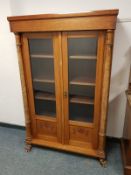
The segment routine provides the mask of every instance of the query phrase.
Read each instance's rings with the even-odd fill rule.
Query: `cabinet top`
[[[7,17],[8,21],[14,21],[27,20],[31,20],[46,19],[62,18],[81,17],[85,17],[98,16],[102,16],[115,15],[117,16],[119,12],[119,10],[117,9],[111,9],[107,10],[100,10],[87,12],[81,13],[77,13],[61,14],[43,14],[31,15],[17,16],[13,16]]]
[[[116,21],[119,10],[117,9],[113,9],[111,10],[102,10],[83,13],[60,14],[49,14],[33,15],[21,16],[17,16],[7,17],[8,20],[10,24],[10,28],[12,32],[16,33],[27,32],[36,32],[63,31],[71,31],[90,30],[100,30],[115,29],[116,25]]]

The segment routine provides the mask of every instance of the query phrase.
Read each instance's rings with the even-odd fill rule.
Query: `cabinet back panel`
[[[41,100],[36,99],[35,102],[35,106],[36,110],[35,108],[36,111],[35,111],[37,115],[39,115],[44,118],[44,115],[50,117],[54,117],[52,118],[56,117],[56,105],[55,101]]]
[[[95,91],[95,87],[87,86],[89,87],[83,86],[78,86],[70,85],[69,88],[70,95],[85,96],[86,96],[92,99],[94,98]]]
[[[82,77],[86,79],[86,78],[90,80],[93,80],[95,83],[96,71],[96,60],[90,60],[92,61],[84,60],[85,61],[79,60],[75,61],[73,60],[69,60],[69,80],[72,80],[78,78],[78,79]]]
[[[69,119],[75,121],[90,122],[88,123],[93,122],[94,109],[93,105],[81,104],[74,104],[70,103],[69,110]]]
[[[44,38],[38,39],[34,38],[36,39],[29,39],[30,53],[31,54],[43,54],[41,53],[48,54],[53,54],[53,43],[51,39],[50,38],[46,39],[47,38],[42,39]]]
[[[47,79],[47,80],[49,79],[54,80],[54,64],[52,59],[51,61],[49,60],[35,59],[31,59],[32,73],[33,79],[37,78],[40,79],[38,78],[43,79]]]
[[[68,49],[69,55],[96,55],[97,47],[97,38],[93,37],[95,38],[91,37],[93,38],[89,38],[85,36],[85,38],[77,38],[77,35],[76,38],[68,38],[68,45],[69,51]]]

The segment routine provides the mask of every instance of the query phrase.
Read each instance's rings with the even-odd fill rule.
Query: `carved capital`
[[[107,30],[106,39],[106,45],[107,45],[111,47],[113,46],[114,32],[114,30]]]

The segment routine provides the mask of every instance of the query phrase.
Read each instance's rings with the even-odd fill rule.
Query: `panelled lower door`
[[[98,143],[98,136],[100,116],[101,95],[102,83],[103,54],[104,40],[104,33],[95,31],[96,32],[83,32],[63,32],[62,37],[62,42],[63,64],[63,68],[64,90],[64,95],[63,93],[64,103],[63,107],[64,109],[64,140],[65,144],[73,145],[73,146],[85,148],[97,149]]]
[[[60,33],[55,33],[27,33],[23,34],[22,38],[23,58],[25,74],[27,86],[28,97],[30,113],[31,118],[31,122],[33,138],[43,139],[44,140],[56,142],[61,142],[61,118],[60,113],[61,115],[60,91],[59,64],[60,60],[59,50],[57,49],[59,45],[59,39]]]

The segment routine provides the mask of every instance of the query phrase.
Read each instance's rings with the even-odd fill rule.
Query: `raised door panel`
[[[97,148],[98,142],[98,136],[100,116],[101,97],[102,83],[103,60],[104,40],[104,32],[93,32],[84,32],[63,32],[62,37],[62,42],[63,64],[63,68],[64,90],[64,96],[63,94],[64,102],[63,108],[64,112],[64,120],[65,124],[64,131],[65,135],[64,136],[64,143],[81,147],[87,147],[89,145],[94,148]]]
[[[29,106],[32,124],[32,132],[34,138],[42,138],[46,140],[52,141],[61,142],[61,108],[60,89],[59,68],[60,56],[58,51],[60,42],[59,39],[60,32],[56,33],[27,33],[23,34],[23,59],[27,86]]]

